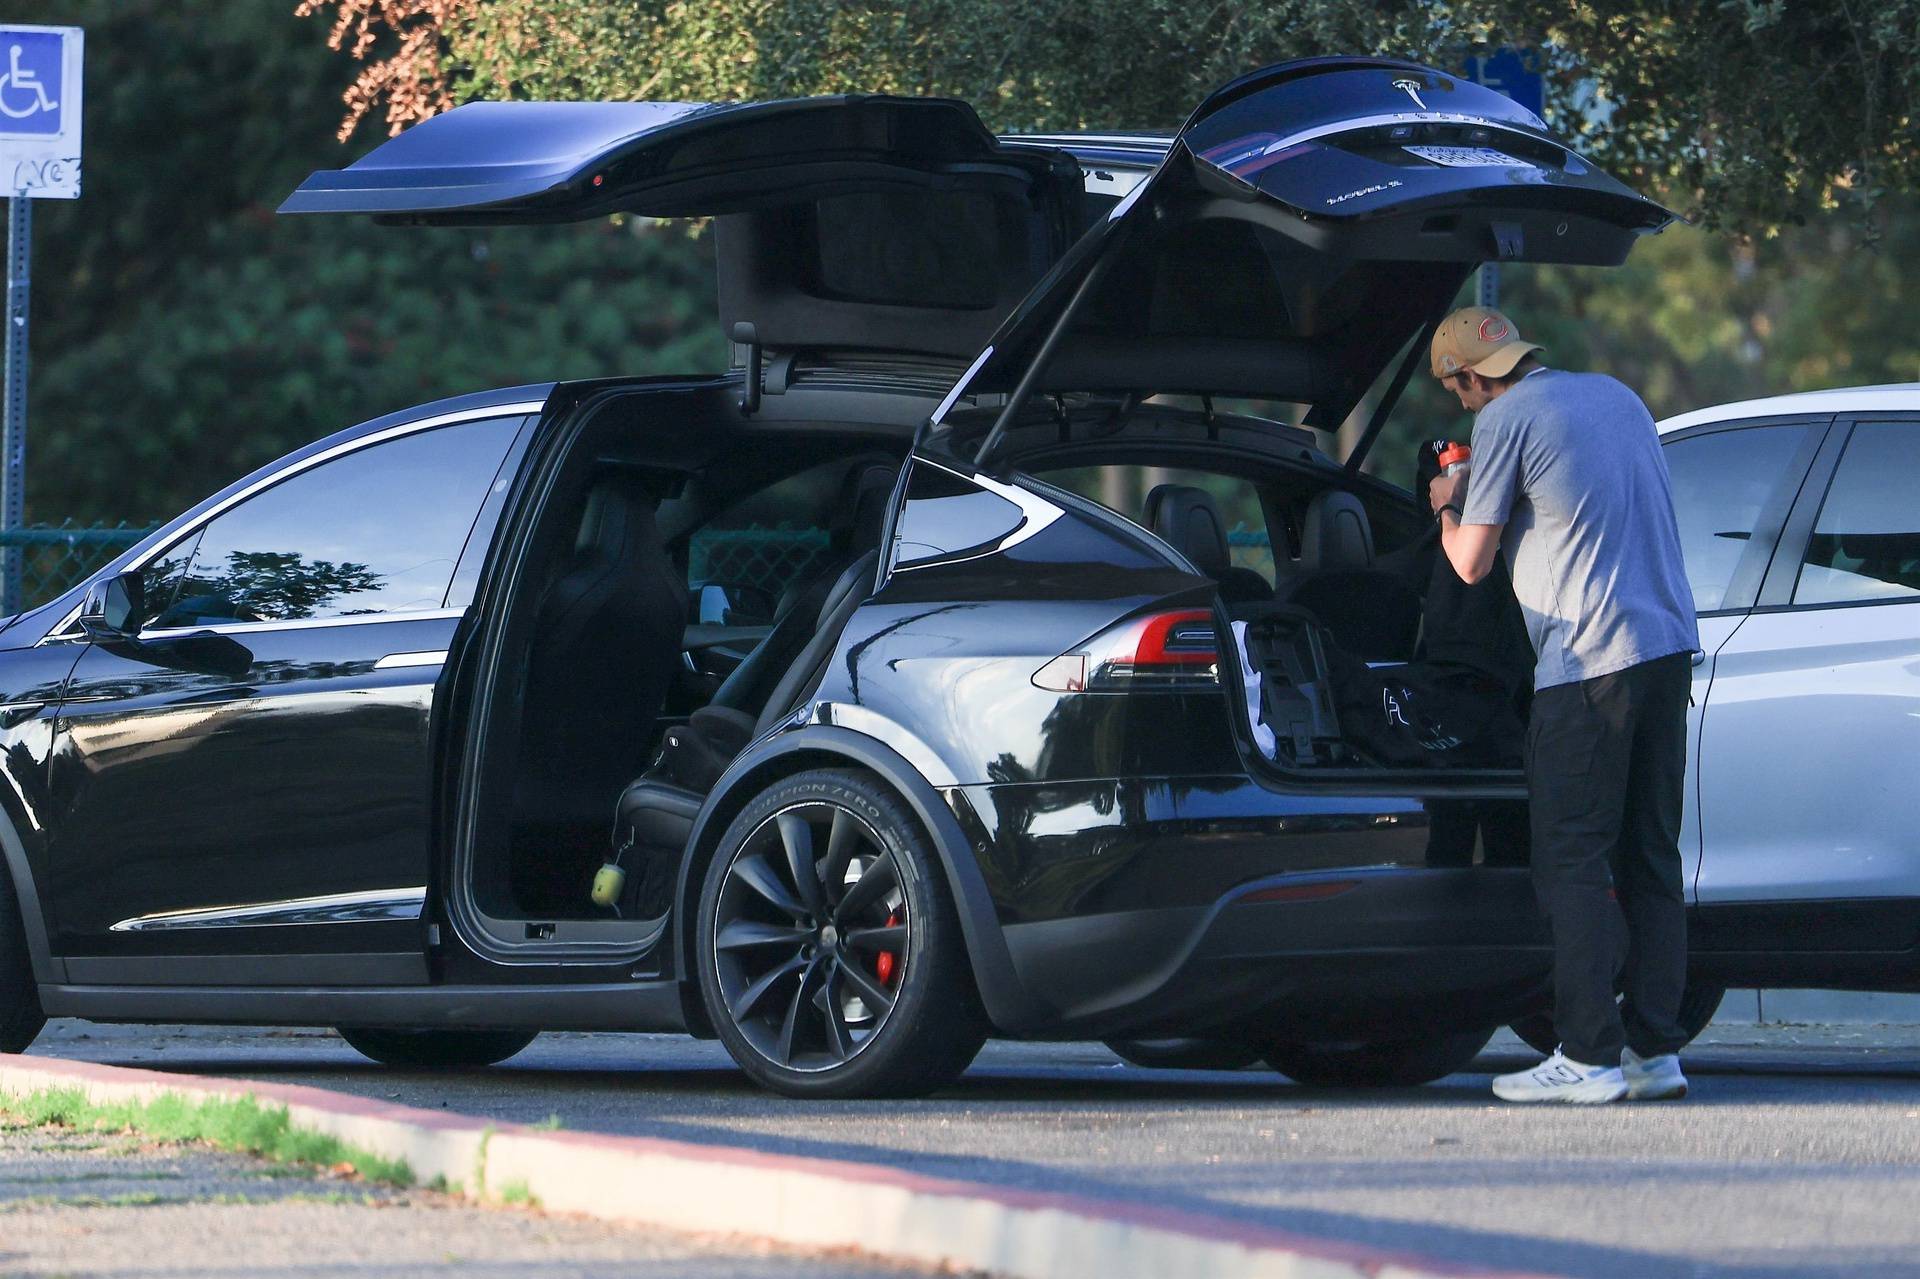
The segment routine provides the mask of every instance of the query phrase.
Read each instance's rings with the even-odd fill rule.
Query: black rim
[[[823,1071],[845,1064],[871,1043],[891,1014],[911,956],[907,899],[896,860],[870,825],[852,811],[823,801],[787,806],[755,826],[729,865],[715,908],[712,959],[721,996],[731,1021],[757,1053],[776,1066],[798,1071]]]

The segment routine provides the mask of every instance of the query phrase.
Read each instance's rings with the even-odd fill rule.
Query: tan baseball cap
[[[1544,349],[1540,344],[1524,341],[1509,318],[1499,310],[1471,305],[1454,311],[1443,320],[1436,331],[1430,347],[1430,367],[1434,378],[1446,378],[1465,369],[1488,377],[1504,377],[1529,353]]]

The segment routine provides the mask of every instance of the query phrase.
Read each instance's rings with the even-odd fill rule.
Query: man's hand
[[[1437,514],[1442,508],[1450,503],[1458,506],[1463,504],[1465,496],[1465,483],[1467,474],[1464,470],[1454,477],[1444,474],[1438,475],[1430,482],[1429,493],[1431,510]]]

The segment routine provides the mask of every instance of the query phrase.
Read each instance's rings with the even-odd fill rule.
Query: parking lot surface
[[[1300,1233],[1421,1253],[1455,1262],[1585,1276],[1910,1275],[1920,1238],[1920,1028],[1715,1028],[1687,1057],[1695,1091],[1689,1101],[1575,1109],[1506,1107],[1489,1097],[1486,1074],[1531,1060],[1518,1041],[1503,1037],[1466,1073],[1418,1090],[1346,1091],[1299,1088],[1267,1072],[1156,1072],[1121,1066],[1099,1045],[992,1044],[957,1088],[921,1101],[806,1103],[777,1098],[750,1086],[716,1045],[667,1036],[549,1034],[503,1067],[468,1073],[399,1072],[372,1065],[326,1031],[112,1027],[56,1021],[33,1051],[94,1061],[299,1083],[514,1122],[559,1121],[565,1128],[747,1144],[762,1149],[877,1161],[922,1172],[1169,1205],[1241,1217]]]

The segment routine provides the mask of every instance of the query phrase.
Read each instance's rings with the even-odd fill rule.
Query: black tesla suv
[[[1345,731],[1326,687],[1329,650],[1388,665],[1419,656],[1419,597],[1403,584],[1432,544],[1422,502],[1358,470],[1437,320],[1482,260],[1613,264],[1671,215],[1593,169],[1514,102],[1449,74],[1398,62],[1338,58],[1266,68],[1217,90],[1176,134],[995,138],[963,102],[868,95],[753,104],[474,103],[417,125],[343,170],[314,173],[282,211],[436,225],[561,221],[614,213],[712,218],[729,373],[527,386],[426,405],[329,436],[219,491],[61,597],[1,628],[0,1047],[17,1051],[47,1017],[332,1025],[376,1060],[451,1065],[502,1060],[544,1029],[682,1030],[719,1039],[757,1081],[796,1095],[925,1091],[957,1076],[988,1036],[1199,1042],[1257,1054],[1300,1080],[1425,1081],[1464,1065],[1496,1025],[1539,1009],[1549,957],[1524,868],[1490,844],[1471,865],[1428,865],[1430,816],[1447,804],[1524,805],[1512,768],[1393,766]],[[1360,444],[1336,462],[1319,442],[1357,413]]]

